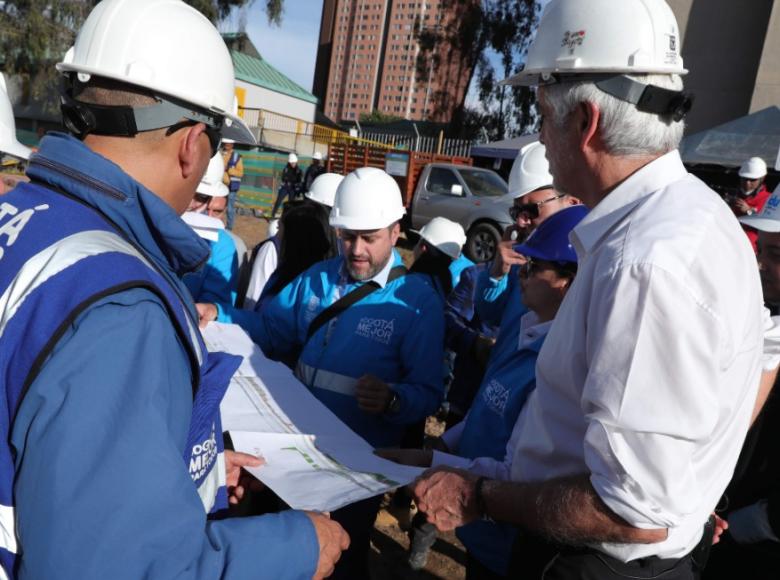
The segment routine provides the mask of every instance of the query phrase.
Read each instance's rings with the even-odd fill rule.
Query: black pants
[[[285,200],[286,199],[293,200],[296,194],[296,190],[294,186],[282,185],[279,189],[278,194],[273,206],[271,214],[271,218],[275,218],[277,211]]]
[[[776,580],[780,578],[780,544],[770,541],[765,541],[753,544],[740,545],[733,540],[728,533],[724,533],[719,544],[714,546],[706,569],[703,574],[704,580]]]
[[[342,580],[348,580],[369,579],[368,557],[370,548],[370,536],[383,496],[378,496],[351,504],[332,513],[331,518],[341,524],[350,537],[350,547],[342,553],[331,579]]]
[[[651,556],[626,563],[620,561],[594,549],[557,546],[537,537],[521,532],[514,542],[508,577],[526,580],[621,580],[629,579],[688,580],[698,580],[706,562],[712,541],[712,528],[708,525],[700,542],[691,553],[680,559],[663,559]]]

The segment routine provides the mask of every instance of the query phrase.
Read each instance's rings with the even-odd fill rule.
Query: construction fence
[[[357,131],[357,135],[287,116],[260,109],[240,108],[241,115],[254,132],[259,143],[271,147],[310,156],[317,152],[326,155],[330,146],[347,144],[371,146],[378,148],[393,149],[452,156],[469,157],[473,141],[469,140],[445,138],[442,130],[438,136],[409,135],[374,131]]]

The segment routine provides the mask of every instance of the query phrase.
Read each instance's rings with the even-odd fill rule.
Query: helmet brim
[[[406,211],[403,208],[401,211],[390,216],[386,216],[381,218],[367,219],[361,216],[331,216],[329,219],[330,226],[334,228],[356,231],[370,231],[377,230],[388,227],[397,222],[405,215]]]
[[[26,161],[29,159],[33,152],[31,149],[14,140],[7,144],[0,145],[0,152]]]
[[[780,233],[780,220],[763,217],[759,215],[760,216],[747,216],[739,218],[739,222],[747,226],[757,230],[769,233]]]
[[[630,69],[623,67],[608,68],[588,67],[589,68],[566,69],[534,69],[521,71],[500,81],[498,86],[541,86],[556,83],[554,79],[546,80],[544,76],[565,75],[575,81],[577,75],[644,75],[649,74],[686,75],[689,71],[683,68],[671,68],[665,69],[661,68],[647,69]]]

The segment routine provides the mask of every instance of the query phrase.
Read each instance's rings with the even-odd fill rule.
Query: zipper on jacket
[[[60,173],[72,179],[113,198],[122,201],[127,201],[127,196],[119,190],[108,185],[101,181],[67,167],[40,155],[34,155],[29,164],[30,166],[39,165],[43,167]]]

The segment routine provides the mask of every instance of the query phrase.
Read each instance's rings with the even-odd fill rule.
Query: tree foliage
[[[31,100],[47,103],[46,109],[55,109],[58,78],[53,66],[74,42],[77,32],[93,7],[97,4],[98,0],[4,0],[0,5],[0,69],[7,74],[14,75],[21,80],[22,102],[27,103]],[[235,9],[249,7],[255,0],[184,0],[215,23],[225,18]],[[282,20],[284,0],[263,0],[267,17],[270,23],[280,25]]]
[[[463,101],[457,108],[452,126],[460,129],[459,136],[470,138],[476,136],[473,131],[486,132],[492,140],[536,130],[535,95],[529,88],[499,86],[499,81],[515,73],[522,67],[533,32],[538,22],[540,8],[538,0],[446,0],[442,8],[460,14],[459,18],[432,26],[419,26],[418,39],[421,48],[417,61],[417,74],[420,78],[431,64],[440,67],[455,59],[459,59],[461,72],[475,79],[480,106],[475,109],[468,109]],[[448,103],[440,97],[436,102],[442,107],[447,108]]]
[[[384,113],[378,110],[373,110],[369,113],[361,113],[360,118],[360,123],[371,124],[380,124],[405,120],[403,117],[396,115]]]

